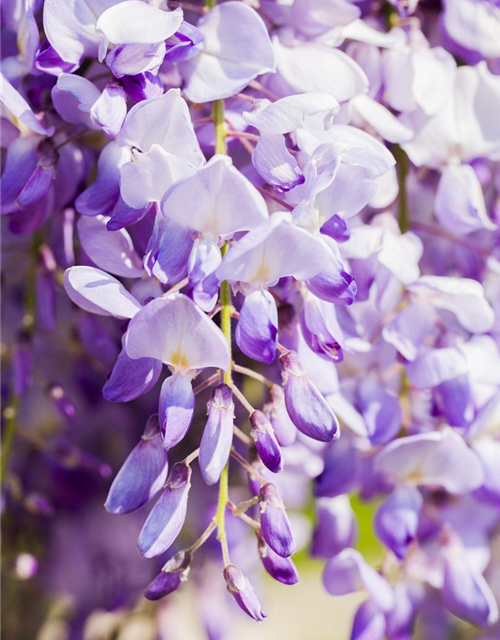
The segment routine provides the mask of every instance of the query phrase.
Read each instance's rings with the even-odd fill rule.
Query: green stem
[[[214,122],[215,132],[215,154],[227,154],[226,138],[227,134],[224,113],[224,101],[221,99],[213,101],[212,105],[212,117]]]
[[[17,419],[20,402],[20,396],[12,389],[11,398],[9,404],[4,410],[3,414],[5,419],[5,424],[2,442],[2,447],[0,461],[0,488],[3,486],[7,471],[8,465],[13,439],[16,431],[17,423]]]
[[[227,541],[225,527],[225,512],[229,497],[228,488],[228,472],[229,462],[227,462],[222,472],[219,483],[219,495],[215,520],[218,532],[217,534],[217,538],[221,544],[224,565],[226,566],[230,564]]]
[[[393,154],[396,160],[399,189],[399,215],[398,222],[401,233],[408,231],[410,224],[410,219],[406,186],[406,179],[409,172],[409,165],[407,155],[399,145],[395,145],[393,149]]]
[[[217,526],[217,538],[221,544],[224,565],[227,566],[230,562],[225,527],[225,511],[229,499],[228,488],[228,479],[229,459],[222,472],[219,483],[219,494],[215,522]],[[227,341],[229,352],[229,364],[227,369],[224,373],[224,382],[228,385],[232,385],[232,358],[231,354],[232,346],[231,316],[233,311],[230,286],[227,281],[222,281],[220,295],[221,317],[221,329]],[[212,102],[212,114],[215,130],[215,154],[227,154],[226,138],[227,132],[224,114],[224,100],[220,99]],[[205,0],[205,5],[209,10],[216,5],[216,0]],[[225,243],[221,250],[222,257],[228,252],[229,244]]]

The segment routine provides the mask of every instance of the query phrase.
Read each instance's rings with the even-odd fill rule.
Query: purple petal
[[[259,289],[246,296],[240,314],[235,334],[236,342],[244,354],[260,362],[271,363],[274,359],[276,350],[278,334],[278,315],[274,299],[268,291]]]
[[[268,418],[272,426],[273,431],[279,444],[284,447],[288,446],[294,443],[297,437],[297,430],[290,418],[287,411],[285,403],[284,394],[282,387],[277,385],[273,385],[270,393],[272,401],[264,406],[263,411]]]
[[[355,614],[353,624],[351,635],[351,640],[381,640],[385,637],[386,621],[383,612],[378,609],[372,601],[368,600],[360,605]]]
[[[265,484],[260,491],[260,503],[262,534],[264,539],[271,549],[281,557],[286,558],[293,554],[296,549],[296,544],[285,509],[283,502],[277,491],[275,486],[271,484]]]
[[[160,77],[149,72],[146,72],[131,76],[124,76],[121,81],[125,90],[130,98],[136,102],[140,102],[146,100],[158,98],[162,95],[164,90],[163,83]]]
[[[193,415],[195,399],[190,379],[178,374],[176,374],[166,379],[163,384],[160,392],[159,409],[159,419],[165,447],[168,450],[176,445],[183,439],[189,428]]]
[[[77,210],[84,215],[94,216],[100,214],[109,215],[112,210],[118,201],[120,190],[119,191],[120,166],[127,158],[127,152],[129,151],[113,142],[107,145],[100,154],[98,162],[98,173],[95,182],[89,187],[76,199],[75,204]]]
[[[263,412],[257,410],[252,413],[249,418],[252,429],[251,434],[260,457],[265,466],[274,473],[281,471],[283,467],[281,451],[273,431],[272,425],[266,417]]]
[[[248,580],[243,574],[239,568],[232,564],[228,564],[224,569],[224,577],[226,581],[228,591],[232,596],[243,611],[252,618],[257,621],[261,621],[267,616],[262,612],[261,607],[253,588]]]
[[[269,184],[275,187],[280,192],[286,192],[305,182],[305,177],[297,161],[287,148],[284,136],[280,134],[268,133],[263,132],[261,135],[252,155],[252,164],[260,176]]]
[[[277,581],[287,585],[291,585],[296,584],[299,580],[298,572],[293,562],[290,558],[284,558],[276,554],[263,540],[259,540],[259,552],[260,558],[264,567],[270,576]]]
[[[228,459],[231,447],[233,435],[234,411],[231,389],[223,383],[213,389],[211,398],[208,404],[208,419],[203,434],[200,445],[199,465],[204,481],[209,485],[215,484],[219,479],[223,469]]]
[[[103,395],[106,400],[113,402],[128,402],[142,396],[155,386],[158,380],[162,370],[162,363],[155,359],[149,358],[131,359],[127,354],[124,347],[120,353],[111,373],[103,388]]]
[[[148,600],[155,601],[160,599],[178,589],[187,579],[189,573],[191,560],[192,558],[190,554],[184,551],[180,551],[167,562],[160,572],[144,591],[144,595]]]
[[[323,582],[326,589],[331,595],[343,595],[364,589],[368,592],[374,604],[384,612],[390,611],[394,604],[394,596],[391,588],[384,578],[365,562],[361,554],[353,549],[346,549],[328,561],[323,576]]]
[[[184,225],[167,219],[159,215],[155,219],[154,229],[145,254],[144,263],[145,268],[150,277],[155,277],[163,283],[175,284],[184,278],[187,274],[187,263],[193,247],[193,238],[191,230]]]
[[[280,361],[284,386],[286,408],[291,419],[299,431],[312,438],[324,442],[331,442],[339,437],[340,433],[337,419],[321,393],[304,372],[295,352],[289,352],[280,356]]]
[[[132,512],[139,509],[149,501],[163,486],[167,477],[168,469],[167,453],[163,445],[161,435],[158,428],[157,418],[155,416],[156,427],[147,429],[138,445],[134,448],[122,466],[111,486],[105,505],[108,512],[115,514],[123,514]]]
[[[92,106],[90,110],[90,114],[92,121],[102,129],[107,136],[111,137],[115,137],[120,131],[127,113],[126,96],[124,89],[115,82],[108,82],[98,99]]]
[[[176,463],[172,469],[167,482],[165,490],[151,511],[140,533],[137,544],[139,552],[144,558],[151,558],[162,554],[173,544],[183,526],[186,514],[188,494],[190,488],[191,468],[183,463]]]
[[[494,596],[487,582],[477,569],[470,566],[469,561],[463,550],[450,549],[445,552],[444,561],[444,580],[441,593],[445,606],[457,616],[481,627],[487,627],[493,625],[499,618],[498,606]]]
[[[338,554],[344,549],[353,545],[355,540],[355,525],[354,514],[347,496],[343,495],[333,498],[320,498],[316,499],[316,506],[317,520],[311,547],[311,555],[317,557],[330,558]]]
[[[419,491],[412,487],[401,486],[384,502],[380,505],[375,516],[374,523],[375,532],[379,538],[399,559],[403,559],[407,554],[410,545],[416,536],[423,499]]]
[[[189,258],[189,285],[193,299],[203,311],[210,312],[216,305],[219,292],[219,281],[214,272],[220,264],[222,259],[221,252],[217,244],[209,240],[196,240]]]

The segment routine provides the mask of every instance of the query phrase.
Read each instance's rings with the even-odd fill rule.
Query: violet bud
[[[400,560],[406,556],[410,545],[416,537],[422,503],[422,496],[416,488],[408,486],[401,486],[384,502],[379,507],[374,519],[375,531],[378,537]]]
[[[60,414],[66,419],[71,420],[75,417],[76,413],[75,407],[69,399],[61,386],[57,384],[51,384],[47,390],[48,396],[51,398]]]
[[[158,600],[178,589],[187,580],[190,568],[190,564],[192,558],[191,554],[185,551],[181,551],[169,559],[160,572],[147,587],[144,592],[144,596],[148,599],[153,601]]]
[[[249,418],[251,426],[251,435],[255,442],[256,447],[260,457],[265,466],[274,473],[281,471],[283,467],[281,452],[280,448],[273,431],[271,424],[262,411],[257,410],[252,413]]]
[[[305,435],[319,441],[330,442],[338,438],[340,434],[339,425],[336,417],[321,393],[308,377],[303,369],[295,352],[291,351],[280,356],[281,369],[284,387],[285,402],[288,413],[296,428]]]
[[[270,576],[279,582],[288,585],[296,584],[299,580],[298,572],[293,562],[290,558],[284,558],[278,555],[267,545],[263,539],[259,538],[258,550],[263,565]]]
[[[232,564],[228,564],[225,568],[223,573],[226,583],[228,591],[243,611],[250,617],[259,622],[268,616],[262,612],[261,607],[254,590],[251,584],[238,567]]]
[[[206,484],[211,485],[217,482],[228,459],[231,447],[233,435],[234,409],[231,390],[228,385],[222,384],[214,388],[208,405],[208,419],[201,439],[199,461],[200,470]]]
[[[151,511],[140,533],[137,545],[140,555],[146,558],[155,557],[162,554],[173,544],[181,529],[185,520],[190,482],[192,472],[190,467],[181,461],[173,466],[163,493]]]
[[[283,502],[276,488],[273,484],[268,483],[261,488],[260,493],[260,502],[262,534],[267,544],[280,556],[284,558],[288,557],[293,554],[296,549],[296,544],[286,512]]]
[[[105,505],[108,512],[119,515],[132,512],[144,506],[164,485],[168,471],[167,453],[164,447],[158,425],[157,415],[148,420],[144,435],[125,461],[112,484]]]
[[[23,504],[27,511],[33,514],[48,517],[52,516],[54,513],[54,509],[51,503],[46,496],[39,493],[34,492],[29,494],[24,500]]]
[[[190,378],[177,373],[168,378],[163,382],[160,394],[159,409],[159,414],[160,424],[165,446],[167,450],[173,447],[183,439],[191,423],[194,409],[195,400]]]

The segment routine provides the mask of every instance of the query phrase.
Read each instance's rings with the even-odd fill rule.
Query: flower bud
[[[187,551],[181,551],[167,561],[161,571],[148,586],[144,592],[144,596],[148,599],[153,601],[158,600],[178,589],[188,578],[192,556]]]
[[[340,434],[338,421],[332,410],[320,392],[308,377],[302,367],[295,352],[291,351],[280,356],[281,369],[284,387],[285,402],[288,413],[296,428],[305,435],[319,441],[330,442],[338,438]]]
[[[208,419],[201,439],[199,461],[200,470],[206,484],[211,485],[217,482],[228,459],[231,447],[233,435],[234,409],[231,390],[229,386],[222,384],[214,388],[211,398],[208,404]]]
[[[262,612],[261,607],[253,588],[248,580],[244,575],[239,568],[232,564],[228,564],[225,568],[223,573],[226,583],[228,591],[243,611],[250,617],[259,622],[268,616]]]
[[[164,492],[151,511],[140,533],[137,545],[140,554],[146,558],[151,558],[162,554],[171,546],[177,537],[183,525],[186,514],[188,495],[190,487],[191,468],[183,462],[174,464],[169,477]]]
[[[164,485],[168,471],[167,453],[164,447],[158,426],[157,415],[149,419],[145,432],[141,440],[132,451],[126,460],[112,483],[105,505],[108,512],[115,514],[123,514],[132,512],[144,506]]]
[[[65,418],[69,420],[73,420],[76,414],[76,410],[74,405],[68,397],[63,387],[57,384],[50,384],[47,390],[48,396],[51,398],[60,414]]]
[[[293,561],[289,558],[284,558],[278,555],[266,544],[264,540],[259,539],[258,549],[261,560],[264,567],[270,576],[279,582],[288,585],[296,584],[299,580],[298,573]]]
[[[282,500],[273,484],[268,483],[261,488],[260,495],[260,502],[262,534],[269,547],[279,555],[284,558],[288,557],[293,554],[296,549],[296,545],[289,521]]]
[[[262,411],[257,410],[252,413],[249,418],[251,426],[251,435],[255,442],[257,450],[262,461],[267,468],[274,473],[281,471],[283,467],[280,447],[273,432],[271,424]]]

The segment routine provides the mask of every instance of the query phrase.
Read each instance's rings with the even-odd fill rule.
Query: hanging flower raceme
[[[240,629],[231,616],[242,613],[262,623],[260,570],[284,586],[299,583],[295,552],[324,560],[323,587],[333,598],[363,592],[352,619],[351,640],[408,640],[465,636],[474,640],[498,637],[500,461],[500,171],[498,2],[484,0],[359,2],[352,0],[292,0],[288,2],[113,0],[27,0],[2,6],[2,296],[4,321],[2,351],[2,503],[9,525],[4,531],[8,594],[16,580],[30,580],[45,627],[59,624],[59,611],[42,611],[55,586],[66,585],[75,615],[60,614],[70,636],[107,629],[108,635],[169,635],[182,616],[176,592],[190,579],[191,598],[209,637],[238,636]],[[6,637],[33,637],[33,623],[24,615],[6,617]],[[138,586],[148,600],[170,599],[166,607],[129,610]],[[363,555],[368,529],[380,554]],[[37,563],[38,547],[28,548],[33,539],[43,540],[44,562]],[[24,599],[8,597],[15,610]],[[20,555],[18,536],[29,546]]]

